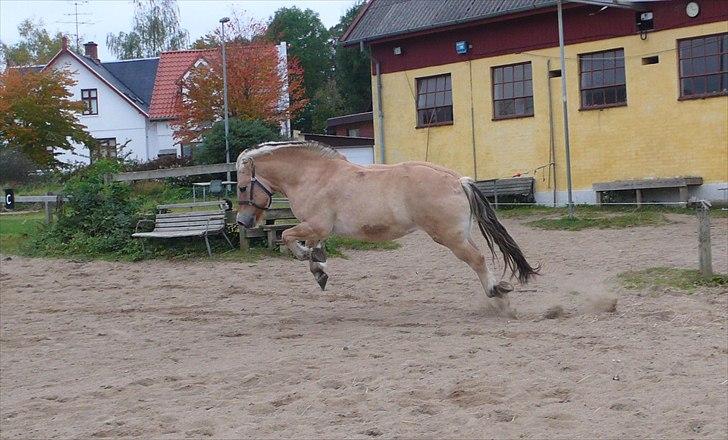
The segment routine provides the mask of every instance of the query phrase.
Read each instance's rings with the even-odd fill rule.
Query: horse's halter
[[[268,210],[272,203],[273,196],[273,192],[268,189],[264,184],[257,180],[255,176],[255,167],[254,163],[252,159],[250,159],[251,173],[251,178],[248,190],[248,200],[244,201],[239,201],[239,205],[249,205],[261,210]],[[256,203],[255,202],[253,197],[254,193],[254,189],[256,185],[266,193],[268,197],[268,202],[266,206],[261,206]]]

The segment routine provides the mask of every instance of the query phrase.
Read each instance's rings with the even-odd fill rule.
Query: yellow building
[[[409,0],[370,0],[342,38],[343,44],[368,49],[371,57],[376,160],[385,164],[422,159],[443,165],[480,180],[522,175],[535,177],[535,198],[538,203],[566,202],[566,172],[556,0],[449,1]],[[620,7],[601,7],[592,2],[564,4],[564,28],[571,164],[575,203],[595,203],[594,183],[641,179],[663,179],[688,175],[702,178],[702,185],[688,187],[690,195],[717,201],[726,200],[728,181],[728,0],[669,1],[645,4],[618,1]],[[645,193],[645,199],[670,200],[677,197],[677,191],[653,190]]]

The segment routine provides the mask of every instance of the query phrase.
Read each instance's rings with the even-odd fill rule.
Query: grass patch
[[[341,249],[364,250],[394,250],[400,248],[400,244],[393,241],[372,242],[359,240],[357,239],[334,235],[328,238],[325,243],[325,247],[326,251],[329,256],[336,256],[343,257],[344,255]]]
[[[691,293],[698,287],[717,287],[728,286],[728,274],[716,274],[711,278],[707,279],[702,277],[699,270],[661,267],[657,267],[636,271],[629,271],[619,274],[618,277],[621,283],[625,288],[635,290],[641,290],[647,288],[651,288],[670,287]]]
[[[639,226],[652,226],[666,224],[668,221],[663,213],[655,211],[637,211],[629,213],[612,215],[596,216],[586,216],[570,218],[566,217],[552,218],[544,218],[529,222],[526,224],[537,228],[549,230],[562,230],[575,231],[592,228],[599,229],[620,229]]]
[[[17,255],[21,253],[21,249],[31,236],[44,226],[44,213],[32,212],[33,213],[13,214],[6,214],[0,215],[0,253]]]

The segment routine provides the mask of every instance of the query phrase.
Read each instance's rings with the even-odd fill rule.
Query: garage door
[[[336,149],[346,157],[348,161],[361,165],[369,165],[374,163],[374,154],[373,147],[369,146],[365,147],[343,147]]]

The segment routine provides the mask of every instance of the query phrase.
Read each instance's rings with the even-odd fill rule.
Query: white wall
[[[79,115],[79,122],[87,127],[90,134],[95,138],[116,138],[117,148],[129,141],[123,153],[131,152],[130,157],[143,162],[157,155],[149,156],[147,138],[147,118],[126,100],[77,60],[68,54],[62,54],[53,65],[54,69],[68,67],[77,83],[72,89],[72,100],[81,100],[81,89],[97,89],[98,97],[98,115]],[[57,157],[62,161],[68,163],[82,162],[89,163],[89,149],[78,145],[72,154],[67,152]]]
[[[178,156],[181,156],[181,152],[180,147],[173,137],[174,132],[170,126],[170,121],[149,121],[149,156],[150,160],[156,158],[161,150],[170,149],[175,149]]]

